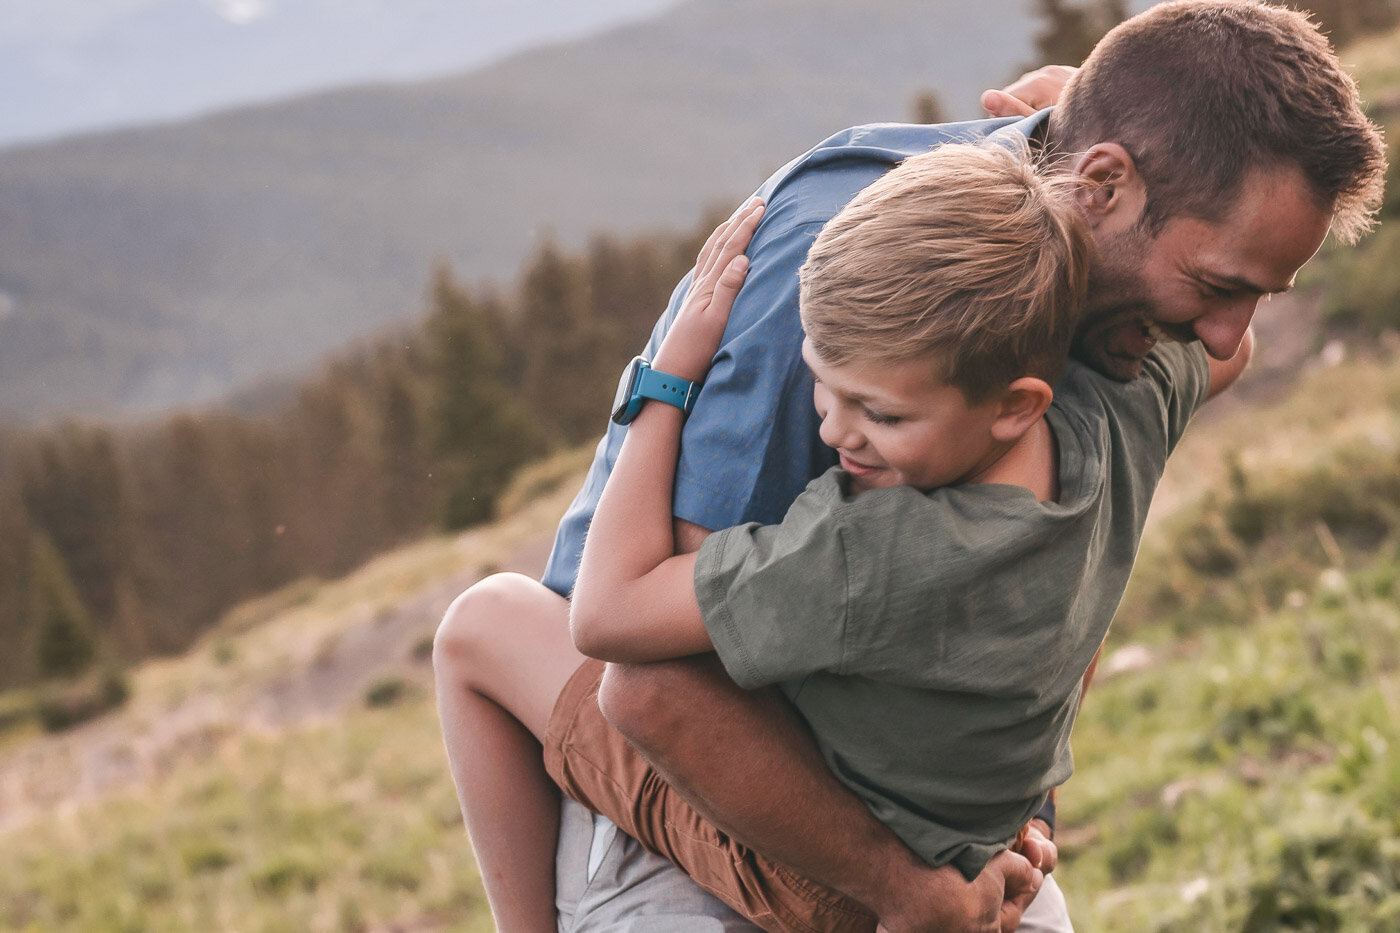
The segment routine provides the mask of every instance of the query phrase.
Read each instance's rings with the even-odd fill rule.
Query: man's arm
[[[770,689],[749,693],[735,686],[712,655],[657,664],[610,665],[599,697],[604,713],[696,810],[733,838],[806,877],[840,891],[868,906],[890,931],[949,930],[989,931],[1014,929],[1043,877],[1027,859],[1009,852],[1001,853],[970,883],[952,865],[934,869],[923,862],[831,775],[805,726],[780,693]],[[1053,845],[1037,838],[1052,858]]]

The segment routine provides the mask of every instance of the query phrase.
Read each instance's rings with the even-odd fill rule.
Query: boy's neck
[[[1059,474],[1058,451],[1053,432],[1046,418],[1042,417],[972,482],[991,483],[1020,486],[1032,492],[1039,501],[1056,501],[1059,495]]]

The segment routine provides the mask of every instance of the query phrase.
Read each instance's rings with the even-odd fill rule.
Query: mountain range
[[[81,131],[189,117],[221,107],[267,101],[348,84],[428,78],[480,67],[523,48],[579,38],[625,21],[652,15],[678,0],[217,0],[6,0],[4,17],[0,19],[0,86],[24,89],[10,98],[0,129],[0,145],[57,137]]]

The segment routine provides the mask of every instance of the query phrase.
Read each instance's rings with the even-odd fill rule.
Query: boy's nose
[[[850,450],[858,448],[861,442],[852,426],[851,419],[841,414],[838,406],[833,406],[824,415],[819,431],[819,435],[823,443],[832,448],[844,448]]]

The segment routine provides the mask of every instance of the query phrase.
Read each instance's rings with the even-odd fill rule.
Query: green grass
[[[388,928],[490,930],[489,918],[440,747],[435,711],[426,697],[388,708],[354,711],[334,725],[281,735],[237,735],[151,785],[76,812],[50,813],[23,832],[10,832],[0,848],[0,929],[53,931],[224,930],[351,931]]]
[[[1346,930],[1393,929],[1400,919],[1400,758],[1400,614],[1392,589],[1394,561],[1386,560],[1365,573],[1332,573],[1304,602],[1229,625],[1208,625],[1181,641],[1164,641],[1151,668],[1108,678],[1093,687],[1075,732],[1076,773],[1063,795],[1064,846],[1061,876],[1080,930],[1186,931],[1299,929]]]
[[[1400,363],[1392,356],[1312,372],[1279,404],[1235,412],[1197,427],[1172,465],[1174,485],[1192,491],[1153,524],[1105,653],[1104,673],[1090,690],[1073,737],[1077,772],[1061,793],[1061,882],[1081,933],[1100,931],[1360,931],[1400,929],[1400,586]],[[1150,651],[1151,662],[1113,675],[1113,653],[1127,646]]]
[[[351,626],[382,620],[450,575],[503,564],[512,552],[553,529],[577,482],[524,504],[497,527],[426,540],[381,557],[342,581],[306,581],[239,608],[186,657],[147,662],[131,671],[132,700],[118,713],[77,733],[40,737],[30,693],[0,696],[0,756],[0,785],[0,931],[308,931],[415,930],[489,931],[492,925],[452,787],[430,690],[421,683],[425,660],[418,645],[403,658],[404,672],[371,680],[348,707],[325,723],[274,731],[246,713],[267,684],[315,667]],[[119,757],[151,771],[136,783],[93,800],[65,789],[77,780],[74,760],[103,744],[117,744]],[[159,744],[155,756],[138,754],[138,745]]]
[[[1127,599],[1075,733],[1076,773],[1061,795],[1061,882],[1080,931],[1356,931],[1400,928],[1400,565],[1400,362],[1381,358],[1315,371],[1281,402],[1208,419],[1193,430],[1173,464],[1171,508],[1154,519]],[[221,720],[191,733],[149,782],[89,804],[53,806],[0,837],[0,929],[17,931],[236,930],[244,931],[489,930],[491,925],[441,749],[432,697],[408,674],[373,680],[333,722],[276,733]],[[551,526],[568,497],[562,491],[495,528],[425,542],[386,556],[343,581],[302,584],[242,609],[187,658],[148,663],[132,673],[133,699],[118,717],[152,723],[191,699],[214,697],[231,704],[266,681],[315,663],[355,619],[376,617],[450,570],[497,565],[512,548]],[[1150,664],[1112,674],[1112,653],[1129,645],[1150,651]],[[18,724],[3,752],[39,741]]]

